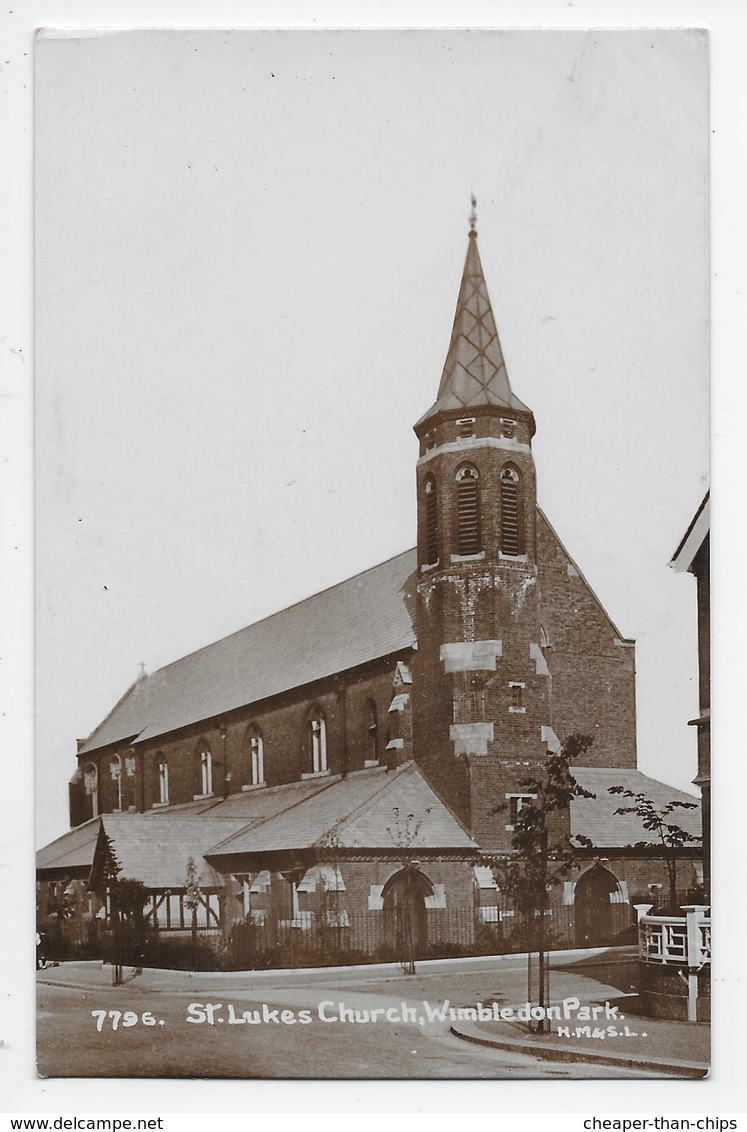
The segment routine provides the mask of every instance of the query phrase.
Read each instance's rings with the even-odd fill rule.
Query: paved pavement
[[[408,1001],[430,1002],[447,1029],[467,1042],[515,1056],[521,1054],[548,1061],[605,1066],[616,1076],[625,1068],[659,1075],[706,1076],[710,1053],[710,1025],[645,1019],[635,1013],[638,999],[634,992],[635,952],[630,948],[553,953],[550,1003],[557,1008],[550,1020],[551,1033],[533,1034],[522,1014],[510,1021],[505,1014],[510,1007],[517,1014],[525,1004],[526,956],[506,956],[418,962],[416,975],[407,977],[393,964],[335,968],[214,973],[125,968],[125,985],[142,994],[240,996],[251,994],[276,999],[296,996],[302,988],[310,999],[327,999],[344,990],[381,995],[401,993],[406,984]],[[112,968],[97,961],[67,963],[38,971],[38,982],[52,986],[88,990],[112,988]],[[588,1008],[599,1004],[595,1018]]]

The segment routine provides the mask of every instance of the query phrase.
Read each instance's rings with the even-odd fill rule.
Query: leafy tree
[[[111,898],[112,908],[119,912],[125,919],[135,924],[139,924],[142,919],[142,913],[149,899],[149,894],[144,883],[138,879],[130,878],[118,878],[115,885],[111,887]]]
[[[700,842],[701,839],[691,834],[680,826],[667,820],[674,811],[681,810],[697,809],[697,803],[674,800],[660,807],[643,792],[636,792],[621,786],[608,787],[608,793],[619,795],[632,800],[633,805],[618,807],[614,813],[618,815],[635,813],[646,830],[655,834],[659,841],[667,869],[669,884],[669,906],[672,913],[678,909],[677,886],[677,856],[680,849],[686,845]],[[650,846],[650,841],[640,841],[634,844],[632,848],[646,848]]]
[[[578,846],[591,847],[592,843],[588,838],[577,835],[571,839],[568,815],[574,797],[595,797],[577,782],[572,773],[572,764],[587,751],[593,740],[588,736],[573,734],[555,751],[549,751],[539,774],[527,776],[519,784],[521,791],[527,796],[514,824],[511,855],[496,859],[492,863],[497,882],[519,913],[527,931],[528,969],[528,995],[532,998],[532,952],[538,953],[538,1006],[546,1007],[549,1002],[549,965],[547,961],[546,914],[548,903],[548,888],[569,872],[576,857]],[[538,1028],[546,1030],[546,1021],[541,1021]]]

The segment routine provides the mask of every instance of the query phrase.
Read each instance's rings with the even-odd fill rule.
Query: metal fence
[[[38,949],[40,959],[53,962],[75,959],[89,959],[102,958],[102,948],[100,936],[101,922],[96,920],[74,917],[63,919],[52,918],[40,925],[41,944]]]
[[[74,920],[53,921],[44,927],[44,952],[50,961],[92,957],[124,965],[206,970],[243,970],[395,962],[410,966],[415,960],[536,951],[540,948],[549,951],[628,942],[636,936],[632,910],[628,905],[614,905],[604,933],[591,940],[585,936],[571,906],[556,906],[546,910],[544,917],[528,917],[506,909],[495,920],[492,909],[481,910],[471,906],[426,910],[425,915],[411,921],[400,916],[395,923],[379,910],[341,916],[304,916],[295,920],[254,917],[238,923],[227,930],[201,927],[194,933],[188,930],[154,930],[151,926]]]

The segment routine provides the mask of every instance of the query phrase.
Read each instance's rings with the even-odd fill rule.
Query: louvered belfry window
[[[458,555],[471,555],[479,553],[480,548],[479,483],[477,470],[469,464],[459,470],[457,474],[457,551]]]
[[[523,545],[519,483],[520,479],[518,471],[509,465],[502,470],[500,479],[501,487],[501,551],[506,554],[517,555],[523,553]]]
[[[437,494],[435,481],[432,476],[428,476],[425,482],[426,533],[426,563],[430,565],[438,562],[438,527]]]

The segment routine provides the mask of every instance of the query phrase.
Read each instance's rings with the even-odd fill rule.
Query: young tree
[[[609,793],[618,795],[632,800],[633,805],[618,807],[615,812],[618,815],[635,813],[646,830],[656,834],[660,844],[667,869],[669,884],[669,911],[674,912],[678,908],[677,887],[677,853],[685,845],[697,843],[701,840],[687,831],[680,826],[667,820],[675,810],[697,809],[697,803],[674,800],[663,806],[657,806],[654,801],[642,792],[636,792],[620,786],[607,788]],[[651,842],[639,841],[632,848],[647,848]]]
[[[145,925],[142,913],[150,896],[143,882],[137,879],[121,877],[122,867],[118,860],[112,839],[103,830],[104,850],[101,860],[100,879],[107,897],[109,923],[112,934],[113,985],[121,985],[123,978],[123,967],[126,963],[133,963],[138,969],[142,960],[142,952],[145,941]]]
[[[347,918],[341,907],[340,865],[343,859],[343,845],[336,827],[334,827],[325,834],[320,844],[318,884],[319,888],[319,908],[320,940],[325,952],[332,949],[341,963],[346,935],[344,929],[347,925]]]
[[[101,880],[107,899],[107,909],[111,931],[112,961],[112,981],[115,986],[121,985],[123,980],[123,946],[121,912],[117,902],[117,890],[122,869],[117,857],[113,842],[102,826],[104,849],[101,866]]]
[[[421,813],[405,812],[397,806],[392,806],[392,824],[385,829],[399,851],[401,864],[399,898],[395,897],[393,907],[385,923],[392,934],[392,941],[404,974],[414,975],[416,956],[420,945],[424,942],[427,925],[422,918],[425,914],[422,894],[420,890],[421,878],[416,866],[416,846],[423,823],[430,814],[432,807],[426,807]]]
[[[196,964],[197,940],[197,910],[202,900],[202,894],[194,858],[190,856],[187,863],[187,869],[185,881],[185,887],[184,906],[191,910],[191,941],[192,967],[194,972]]]
[[[149,899],[149,894],[144,883],[140,879],[118,877],[110,892],[111,907],[116,919],[119,936],[119,949],[121,961],[134,966],[136,974],[142,972],[143,955],[145,946],[146,929],[143,911]]]
[[[537,1005],[544,1008],[549,1004],[549,966],[546,953],[546,915],[548,904],[548,888],[569,872],[579,846],[592,847],[590,839],[577,835],[571,840],[568,816],[574,797],[595,797],[575,780],[571,765],[587,751],[593,741],[589,736],[573,734],[556,750],[548,752],[541,773],[521,780],[520,787],[526,798],[516,817],[512,839],[513,855],[492,862],[500,888],[508,895],[526,927],[528,959],[528,998],[532,999],[532,953],[538,956]],[[538,1026],[540,1032],[547,1028],[546,1019],[541,1019]]]

